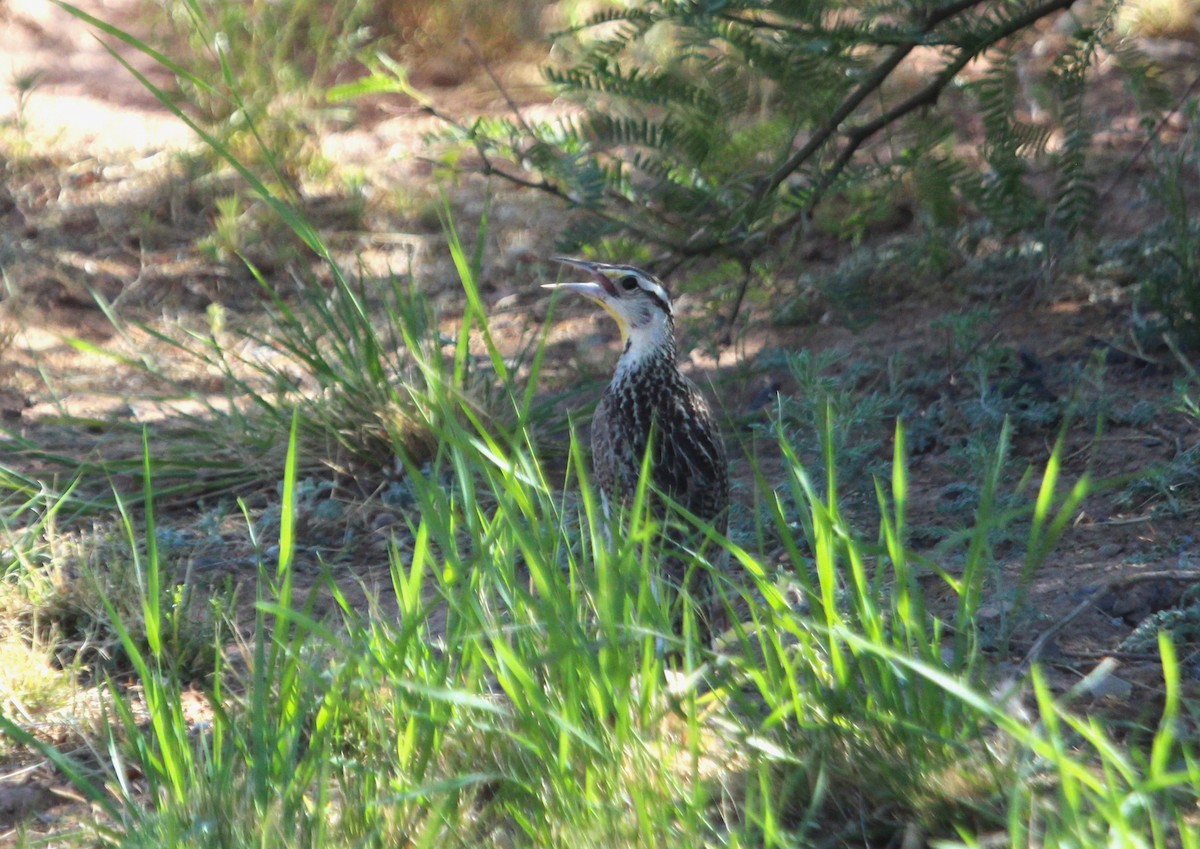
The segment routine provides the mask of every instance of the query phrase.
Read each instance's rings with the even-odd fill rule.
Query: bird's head
[[[632,266],[610,264],[556,256],[555,261],[586,271],[590,279],[585,281],[553,284],[544,284],[544,288],[563,289],[584,295],[599,304],[616,320],[627,349],[631,340],[639,342],[671,341],[673,309],[669,295],[663,285],[654,275]]]

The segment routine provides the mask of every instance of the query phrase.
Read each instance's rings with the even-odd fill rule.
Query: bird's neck
[[[625,341],[625,347],[617,363],[614,382],[620,382],[635,374],[647,370],[677,370],[673,322],[666,316],[663,321],[649,326],[631,330]]]

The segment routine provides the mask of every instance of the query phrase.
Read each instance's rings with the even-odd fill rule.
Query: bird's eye
[[[626,291],[632,291],[638,288],[638,279],[633,275],[626,275],[619,280],[621,287]]]

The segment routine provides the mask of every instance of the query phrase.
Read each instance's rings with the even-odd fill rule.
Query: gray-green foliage
[[[1200,490],[1200,446],[1192,445],[1180,448],[1168,461],[1147,469],[1128,482],[1118,497],[1120,504],[1140,509],[1152,504],[1156,510],[1173,516],[1192,511]],[[1174,390],[1177,398],[1177,409],[1194,422],[1200,419],[1200,408],[1195,397],[1197,379],[1193,378],[1177,380]],[[1154,410],[1155,415],[1161,416],[1161,410]],[[1137,412],[1144,413],[1146,408],[1140,407]]]
[[[1187,187],[1194,185],[1200,164],[1200,133],[1195,126],[1200,114],[1200,100],[1191,99],[1182,112],[1188,130],[1177,146],[1157,145],[1150,159],[1153,168],[1148,186],[1150,190],[1165,206],[1167,214],[1161,226],[1154,230],[1157,239],[1147,239],[1142,246],[1138,259],[1149,301],[1160,309],[1165,325],[1180,336],[1183,343],[1191,349],[1200,344],[1200,222]]]
[[[1156,648],[1160,634],[1168,634],[1175,643],[1186,643],[1193,644],[1200,640],[1200,604],[1192,593],[1191,599],[1168,609],[1158,611],[1144,618],[1130,634],[1121,643],[1120,650],[1131,652],[1153,652]]]

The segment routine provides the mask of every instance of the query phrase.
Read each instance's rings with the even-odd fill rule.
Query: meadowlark
[[[558,261],[585,272],[591,279],[545,286],[576,292],[596,302],[616,320],[624,345],[613,376],[596,409],[591,425],[592,473],[603,499],[604,511],[611,528],[613,505],[629,503],[638,487],[644,463],[648,459],[650,507],[657,517],[666,518],[676,504],[694,519],[724,534],[727,528],[729,496],[728,463],[722,438],[711,409],[700,391],[678,368],[672,304],[668,291],[656,277],[635,267],[556,257]],[[661,570],[664,581],[694,604],[705,638],[710,637],[721,618],[708,570],[695,567],[695,558],[686,556],[684,550],[697,548],[704,535],[674,512],[668,536],[677,553],[665,558]]]

